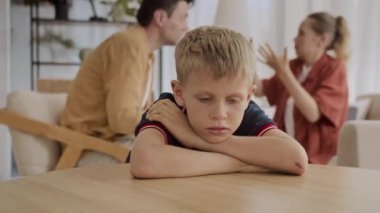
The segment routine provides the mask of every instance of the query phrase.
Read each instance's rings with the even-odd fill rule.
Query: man
[[[114,34],[97,47],[84,61],[69,92],[65,108],[61,117],[61,125],[74,130],[111,141],[117,140],[121,137],[132,134],[144,110],[147,106],[153,80],[153,66],[154,62],[153,51],[165,45],[174,45],[187,30],[187,19],[189,6],[194,0],[143,0],[137,15],[138,24],[129,27],[122,32]]]

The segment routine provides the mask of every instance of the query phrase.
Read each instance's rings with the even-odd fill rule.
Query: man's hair
[[[255,70],[255,58],[252,43],[247,40],[244,36],[237,32],[222,27],[212,26],[203,26],[187,32],[177,45],[175,50],[175,54],[177,77],[180,82],[185,83],[191,73],[196,72],[207,72],[212,75],[214,79],[219,79],[225,77],[233,78],[239,76],[248,79],[251,84],[253,81]]]
[[[186,3],[191,4],[195,1],[193,0],[143,0],[138,11],[136,16],[137,20],[140,25],[145,27],[149,25],[153,19],[154,12],[159,9],[161,9],[165,11],[168,15],[170,17],[172,13],[175,9],[178,3],[178,2],[183,1],[188,2]]]

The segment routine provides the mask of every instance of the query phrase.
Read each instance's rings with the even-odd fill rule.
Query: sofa
[[[380,169],[380,94],[369,94],[365,95],[359,96],[356,102],[357,111],[357,115],[355,119],[347,121],[343,126],[340,132],[337,160],[337,165],[344,166],[372,169]]]

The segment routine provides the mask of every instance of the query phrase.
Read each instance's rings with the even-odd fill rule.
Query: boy
[[[299,175],[303,173],[307,166],[307,156],[301,145],[285,133],[277,129],[275,125],[255,103],[250,100],[255,88],[253,81],[255,66],[253,50],[249,42],[240,34],[227,29],[213,26],[214,27],[201,27],[188,32],[176,47],[175,54],[177,74],[178,80],[172,81],[173,94],[163,93],[160,98],[143,116],[142,120],[136,129],[136,139],[131,155],[131,173],[134,177],[143,178],[182,177],[234,172],[248,172],[266,170],[274,170]]]

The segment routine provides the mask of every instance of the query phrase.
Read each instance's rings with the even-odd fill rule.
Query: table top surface
[[[51,172],[40,175],[20,178],[0,183],[0,212],[143,212],[378,212],[380,208],[380,171],[342,167],[310,165],[308,170],[303,176],[296,176],[274,173],[239,173],[203,176],[199,177],[156,179],[147,180],[135,179],[130,176],[128,164],[114,164],[116,165],[85,167],[68,170]]]

